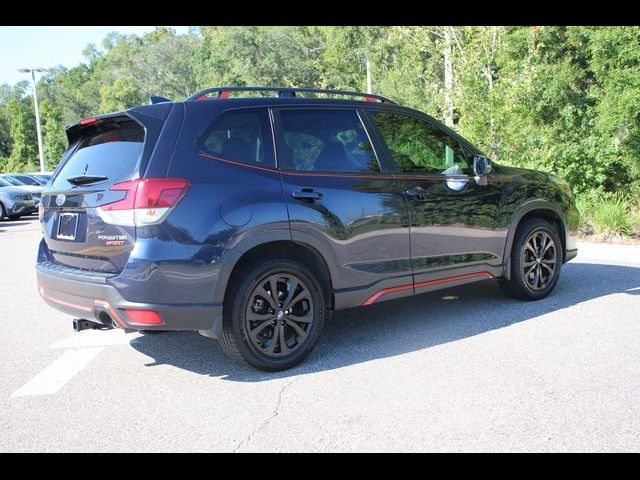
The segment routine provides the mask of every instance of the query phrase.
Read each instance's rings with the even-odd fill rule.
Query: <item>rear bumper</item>
[[[114,326],[126,329],[143,330],[202,330],[212,332],[208,335],[215,337],[222,323],[222,305],[211,304],[205,305],[182,304],[174,305],[131,302],[123,298],[116,288],[101,281],[98,275],[91,275],[89,271],[83,278],[74,279],[56,270],[55,264],[45,262],[36,264],[38,290],[45,302],[54,308],[77,318],[85,319],[107,324],[113,322]],[[159,314],[164,322],[160,325],[135,324],[127,313],[126,309],[152,310]]]

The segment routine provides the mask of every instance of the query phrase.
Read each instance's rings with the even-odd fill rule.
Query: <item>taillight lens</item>
[[[104,221],[111,224],[131,226],[141,226],[161,223],[182,198],[188,189],[190,184],[187,180],[172,178],[146,178],[116,183],[109,189],[113,191],[123,191],[127,192],[123,199],[98,207],[98,213]]]

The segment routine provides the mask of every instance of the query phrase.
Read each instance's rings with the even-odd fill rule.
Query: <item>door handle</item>
[[[405,194],[409,197],[414,198],[418,200],[425,200],[428,195],[429,195],[428,191],[419,186],[411,188],[410,188],[405,191]]]
[[[314,190],[310,188],[304,188],[300,191],[295,191],[291,193],[293,198],[307,202],[313,202],[319,200],[323,198],[323,194]]]

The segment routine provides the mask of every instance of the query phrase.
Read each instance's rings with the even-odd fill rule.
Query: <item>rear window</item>
[[[66,179],[84,175],[107,176],[110,183],[114,183],[132,178],[138,164],[139,159],[143,149],[145,132],[143,128],[133,120],[117,120],[95,126],[87,127],[87,134],[83,135],[76,150],[66,162],[51,184],[55,188],[67,188],[72,185]]]

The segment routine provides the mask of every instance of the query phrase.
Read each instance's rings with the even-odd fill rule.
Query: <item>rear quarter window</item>
[[[196,146],[199,150],[217,157],[243,163],[259,165],[274,168],[275,162],[271,129],[267,109],[248,109],[232,110],[221,113],[196,139]]]

